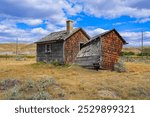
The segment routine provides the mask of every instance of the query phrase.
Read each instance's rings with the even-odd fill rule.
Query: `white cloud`
[[[37,40],[51,32],[63,29],[65,28],[67,16],[66,13],[70,15],[76,15],[79,11],[80,13],[81,9],[79,5],[73,4],[66,1],[68,0],[22,0],[20,3],[20,0],[1,0],[0,5],[0,20],[1,18],[0,27],[0,43],[5,42],[9,40],[11,42],[15,41],[19,36],[21,42],[22,41],[29,41],[33,42]],[[18,26],[17,23],[24,23],[30,26],[27,27],[23,28],[22,25]],[[45,27],[44,28],[39,26],[37,26],[41,24]],[[33,26],[31,30],[31,26]]]
[[[5,42],[9,40],[11,41],[9,42],[15,41],[17,37],[19,37],[21,42],[22,41],[28,41],[33,42],[37,40],[51,32],[65,29],[66,21],[67,17],[74,16],[76,17],[81,11],[87,15],[91,15],[95,17],[99,17],[110,18],[110,19],[119,17],[124,15],[136,18],[137,22],[142,23],[149,22],[150,20],[150,9],[149,0],[113,0],[109,1],[105,0],[82,0],[78,1],[70,0],[20,0],[7,0],[1,0],[0,3],[0,42]],[[138,42],[141,36],[140,32],[128,31],[124,32],[121,32],[121,34],[131,45],[138,44]],[[107,29],[98,28],[92,27],[94,28],[85,27],[88,34],[92,36],[105,32]],[[16,23],[24,23],[28,25],[27,29],[21,27],[17,27]],[[148,31],[146,32],[145,33],[145,38],[149,38],[150,36],[150,32]],[[118,23],[114,23],[114,25],[120,25],[123,23],[127,23],[125,22],[119,22],[118,20]],[[83,21],[82,17],[78,17],[76,18]],[[42,27],[38,26],[41,24],[45,25]],[[148,41],[145,41],[146,44],[149,44]],[[78,20],[76,20],[75,23],[78,23]],[[32,29],[29,27],[32,26]]]
[[[107,31],[109,31],[101,28],[88,28],[86,29],[85,29],[88,34],[92,37],[102,33]]]
[[[83,10],[82,5],[70,3],[71,4],[66,3],[65,5],[66,11],[69,15],[76,15],[76,14],[81,12]]]
[[[124,39],[126,39],[129,44],[127,45],[130,46],[141,46],[142,32],[131,32],[127,31],[129,32],[120,32],[120,33]],[[150,46],[150,31],[145,31],[147,32],[143,32],[143,37],[145,47],[146,46]]]
[[[122,16],[128,16],[138,18],[145,18],[150,17],[150,7],[146,8],[143,6],[146,6],[147,5],[149,1],[147,0],[127,0],[129,1],[125,0],[112,0],[108,2],[107,0],[99,0],[93,1],[95,0],[80,0],[80,3],[82,3],[84,8],[84,12],[86,12],[88,14],[93,15],[97,17],[114,18]],[[139,7],[142,2],[143,7],[142,8]]]
[[[20,21],[29,25],[34,26],[41,24],[42,24],[43,21],[40,19],[28,19]]]
[[[0,43],[7,42],[15,42],[18,37],[20,43],[21,42],[34,42],[38,40],[44,36],[45,36],[50,32],[41,28],[35,28],[31,30],[30,28],[30,30],[20,29],[16,27],[13,25],[7,24],[9,25],[5,24],[0,24]]]
[[[45,35],[49,33],[49,31],[45,30],[42,28],[35,28],[31,30],[31,33],[39,35]]]
[[[0,31],[6,30],[7,28],[8,27],[4,25],[0,25]]]
[[[141,18],[143,19],[139,19],[134,22],[136,23],[142,23],[149,22],[150,20],[150,18]]]
[[[47,30],[49,30],[49,32],[54,32],[62,30],[65,30],[66,26],[60,26],[62,27],[58,26],[57,26],[51,23],[47,23]]]
[[[118,32],[120,33],[120,34],[129,44],[126,45],[128,46],[141,46],[141,42],[142,34],[141,32],[135,32],[127,31]],[[108,30],[100,28],[94,28],[96,29],[92,28],[87,28],[86,30],[88,34],[92,37],[102,33],[108,31]],[[143,35],[144,39],[144,45],[146,46],[150,46],[150,31],[146,31],[143,33],[144,37]]]
[[[144,33],[146,37],[150,37],[150,31],[148,31],[144,32]]]
[[[117,22],[112,24],[114,26],[125,24],[130,23],[128,22]]]
[[[28,19],[30,20],[25,22],[27,23],[27,22],[31,25],[35,25],[41,23],[40,19],[46,19],[56,24],[64,25],[63,20],[65,20],[67,19],[66,15],[64,11],[69,15],[76,15],[76,14],[81,12],[82,10],[82,6],[78,4],[74,4],[70,2],[70,3],[66,0],[21,0],[21,3],[20,0],[1,0],[0,7],[0,14],[2,14],[2,13],[6,15],[15,17]]]
[[[128,39],[135,40],[139,39],[140,37],[141,39],[141,32],[121,32],[120,34],[124,37]]]
[[[12,26],[12,27],[8,25],[4,25],[0,24],[1,29],[0,27],[0,34],[2,35],[6,35],[4,34],[14,36],[21,33],[24,33],[24,30],[20,29],[18,29]]]

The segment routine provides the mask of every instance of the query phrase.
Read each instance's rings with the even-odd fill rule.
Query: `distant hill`
[[[36,53],[36,44],[32,44],[34,43],[30,44],[21,43],[19,44],[18,45],[18,53],[20,54],[24,54],[35,55]],[[0,44],[0,54],[15,54],[16,52],[16,44],[14,43],[8,43],[6,44]],[[121,50],[124,52],[135,52],[133,53],[137,54],[141,53],[141,48],[139,47],[125,47]],[[146,52],[150,52],[150,46],[146,46],[145,48],[144,46],[144,51]]]
[[[125,47],[121,50],[124,52],[134,52],[136,54],[141,53],[141,49],[140,48],[132,47]]]
[[[36,45],[34,44],[26,44],[22,43],[24,44],[20,43],[22,44],[18,44],[18,54],[24,54],[35,55],[36,51]],[[8,43],[6,44],[0,44],[0,54],[16,54],[16,49],[17,45],[14,43]]]
[[[141,53],[141,48],[139,47],[125,47],[121,50],[124,52],[135,52],[133,53],[137,54]],[[149,53],[150,53],[150,46],[145,46],[143,50],[144,52]]]

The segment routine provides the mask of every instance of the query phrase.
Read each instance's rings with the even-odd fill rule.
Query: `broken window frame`
[[[52,45],[50,44],[46,44],[45,47],[45,53],[51,53],[52,51]]]
[[[79,50],[81,50],[84,44],[85,43],[81,42],[79,44]]]

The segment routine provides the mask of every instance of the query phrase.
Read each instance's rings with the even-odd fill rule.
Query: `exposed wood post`
[[[17,60],[18,52],[18,37],[16,40],[16,58]]]
[[[143,58],[143,32],[142,30],[142,34],[141,45],[141,50],[142,60]]]

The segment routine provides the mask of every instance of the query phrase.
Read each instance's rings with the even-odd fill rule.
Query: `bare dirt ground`
[[[0,81],[7,79],[28,80],[39,80],[44,77],[53,77],[60,86],[64,91],[65,93],[65,97],[64,99],[114,99],[150,99],[150,64],[142,63],[144,62],[139,63],[131,62],[133,63],[127,62],[125,63],[127,70],[127,72],[122,73],[118,73],[114,71],[110,71],[102,70],[97,71],[86,69],[80,67],[75,65],[69,66],[55,66],[48,64],[40,63],[36,63],[34,59],[30,59],[23,61],[17,61],[13,59],[7,59],[9,60],[1,59],[0,60]],[[4,91],[0,91],[0,99],[3,99],[4,95]]]

